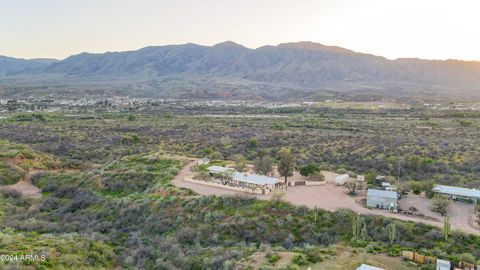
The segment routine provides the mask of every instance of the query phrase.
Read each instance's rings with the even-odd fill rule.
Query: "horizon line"
[[[188,45],[193,45],[207,47],[212,47],[229,42],[243,47],[250,50],[256,50],[260,48],[267,47],[277,47],[281,45],[305,43],[309,43],[326,47],[337,48],[359,54],[369,55],[377,57],[381,57],[391,61],[396,61],[398,60],[409,59],[431,61],[444,61],[475,62],[480,62],[480,59],[476,60],[471,59],[469,60],[465,59],[451,58],[422,58],[414,56],[391,58],[377,54],[371,53],[367,53],[350,49],[337,45],[328,45],[323,43],[312,41],[305,40],[301,41],[282,42],[275,45],[269,44],[262,45],[257,47],[249,47],[240,43],[230,40],[225,40],[225,41],[213,44],[201,44],[193,42],[181,43],[162,44],[156,45],[148,45],[135,49],[133,49],[110,51],[93,52],[85,51],[74,53],[69,55],[64,58],[38,57],[29,58],[6,55],[0,54],[0,57],[5,57],[29,61],[34,60],[49,60],[62,61],[76,55],[85,54],[97,54],[97,55],[110,53],[114,53],[133,52],[141,50],[146,48],[153,47],[179,46]]]

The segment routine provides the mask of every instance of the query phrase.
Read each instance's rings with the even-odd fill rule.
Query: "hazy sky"
[[[356,51],[376,54],[390,58],[407,57],[417,57],[431,59],[443,59],[452,58],[470,60],[480,60],[480,0],[272,0],[40,0],[0,0],[0,55],[27,58],[43,57],[62,58],[85,51],[96,52],[132,50],[151,45],[179,44],[191,42],[206,45],[211,45],[228,39],[252,48],[268,44],[275,45],[282,42],[301,41],[311,41],[348,48]]]

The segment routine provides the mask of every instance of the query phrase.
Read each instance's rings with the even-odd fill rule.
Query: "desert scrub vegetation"
[[[310,264],[323,260],[320,248],[343,242],[364,246],[371,244],[375,245],[375,252],[395,252],[403,248],[426,251],[432,254],[453,256],[468,253],[478,257],[480,241],[479,237],[454,232],[448,241],[444,240],[441,230],[427,225],[397,221],[377,216],[364,216],[367,232],[360,244],[352,234],[353,213],[345,210],[334,212],[297,207],[279,200],[264,201],[242,196],[222,197],[187,196],[171,193],[159,197],[141,193],[135,196],[110,196],[97,191],[95,187],[88,185],[82,186],[75,181],[59,181],[55,186],[42,179],[44,195],[38,202],[23,201],[19,198],[1,198],[16,206],[17,210],[9,207],[2,209],[4,218],[2,226],[12,228],[19,234],[37,233],[62,237],[66,234],[77,234],[92,241],[101,241],[105,246],[107,255],[112,248],[114,265],[127,268],[168,269],[176,268],[213,269],[232,269],[258,249],[259,245],[268,245],[276,249],[298,252],[302,258],[294,263]],[[392,245],[388,226],[395,223],[397,235]],[[109,265],[109,257],[100,257],[99,265]],[[38,206],[34,209],[30,206],[34,203]],[[56,262],[50,262],[54,269]]]
[[[177,189],[169,182],[186,163],[186,161],[165,157],[156,153],[148,154],[127,156],[109,163],[104,166],[90,171],[78,172],[67,172],[69,171],[51,173],[47,172],[38,174],[31,178],[33,183],[44,191],[48,192],[54,190],[62,186],[68,186],[77,185],[80,187],[90,189],[105,195],[122,196],[126,196],[136,193],[164,195],[171,193],[173,194],[188,193],[188,191]]]
[[[32,148],[26,145],[14,143],[6,140],[0,139],[0,161],[4,162],[8,162],[17,167],[24,170],[36,169],[41,170],[52,169],[59,166],[59,161],[50,155],[33,150]]]
[[[24,177],[29,170],[44,170],[57,168],[60,164],[55,158],[50,155],[38,152],[25,145],[12,143],[6,140],[0,139],[0,185],[8,185],[16,183]]]
[[[25,176],[26,172],[25,170],[11,163],[4,161],[0,161],[0,185],[8,185],[13,184],[19,181],[21,178]]]
[[[123,195],[135,192],[145,192],[150,193],[158,189],[164,190],[168,189],[172,190],[173,188],[170,181],[186,163],[178,160],[170,159],[163,159],[153,155],[137,155],[125,157],[109,164],[102,169],[101,173],[95,175],[92,179],[97,189],[104,191]]]
[[[338,171],[350,171],[367,176],[370,181],[376,174],[396,176],[400,170],[401,181],[434,181],[438,183],[480,188],[480,164],[480,147],[477,142],[480,127],[478,115],[419,110],[380,110],[330,109],[315,108],[307,111],[301,109],[275,110],[258,108],[251,112],[246,107],[241,115],[233,109],[225,108],[215,111],[216,115],[203,115],[205,107],[171,113],[173,117],[164,117],[165,112],[146,111],[136,115],[133,121],[126,120],[132,113],[99,113],[91,117],[79,118],[70,118],[61,114],[48,115],[46,121],[17,122],[12,118],[0,120],[0,137],[19,143],[26,143],[34,148],[54,155],[69,166],[84,167],[90,164],[103,163],[125,156],[144,153],[159,147],[172,153],[233,160],[240,154],[251,164],[261,152],[277,161],[279,150],[284,147],[290,147],[299,167],[310,164],[317,164],[322,168]],[[460,121],[469,121],[470,125],[462,125]],[[270,113],[275,113],[282,117],[271,117]],[[247,113],[256,113],[254,118]]]
[[[354,171],[373,178],[377,173],[395,175],[400,164],[401,179],[422,183],[426,180],[474,187],[478,178],[478,121],[464,117],[472,125],[460,125],[454,116],[441,114],[424,116],[423,112],[391,111],[381,113],[349,110],[305,113],[305,111],[280,111],[284,117],[278,118],[259,117],[235,118],[196,116],[177,114],[167,117],[159,116],[156,112],[136,115],[135,119],[127,120],[129,114],[115,113],[72,119],[61,114],[49,115],[43,120],[18,121],[14,118],[0,120],[0,137],[8,139],[2,147],[10,154],[1,161],[22,155],[18,147],[32,147],[27,151],[61,160],[63,166],[83,169],[37,174],[30,180],[42,190],[42,198],[30,200],[8,194],[0,194],[0,229],[13,228],[7,233],[21,242],[11,242],[12,250],[23,250],[22,237],[43,238],[64,241],[67,247],[72,243],[64,239],[72,235],[82,248],[72,248],[57,254],[71,254],[63,261],[56,257],[47,258],[46,268],[84,268],[88,265],[98,268],[164,269],[234,269],[262,246],[270,246],[273,250],[290,251],[300,254],[294,263],[309,264],[327,257],[320,250],[339,243],[365,248],[368,252],[394,255],[404,249],[420,251],[424,254],[457,260],[466,253],[480,259],[480,237],[453,231],[446,241],[441,229],[427,225],[393,220],[379,216],[363,216],[362,238],[355,236],[352,230],[355,214],[342,210],[335,212],[293,206],[281,200],[264,201],[242,196],[227,197],[199,196],[171,185],[170,181],[185,162],[172,157],[157,154],[156,149],[214,159],[233,158],[239,153],[251,164],[260,153],[270,156],[273,163],[279,159],[276,153],[283,147],[290,147],[299,167],[310,164],[339,171]],[[7,174],[15,174],[12,168],[6,167]],[[389,230],[395,223],[395,231]]]
[[[115,255],[112,247],[101,241],[88,239],[75,233],[61,234],[41,234],[34,232],[19,232],[9,228],[0,229],[0,253],[4,255],[18,256],[18,257],[27,255],[38,256],[35,260],[28,260],[8,262],[4,261],[0,262],[0,267],[6,269],[10,268],[31,269],[78,269],[82,268],[97,269],[109,269],[113,267]]]

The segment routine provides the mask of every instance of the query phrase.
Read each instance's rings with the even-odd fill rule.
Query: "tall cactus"
[[[359,215],[357,214],[356,213],[353,217],[352,222],[352,234],[354,239],[356,239],[360,238],[363,240],[367,239],[366,238],[367,232],[365,219]]]
[[[354,214],[352,224],[352,230],[353,238],[356,239],[358,238],[361,228],[361,219],[360,215],[356,214]]]
[[[352,220],[352,232],[353,238],[356,238],[357,237],[358,225],[358,214],[354,214]]]
[[[395,242],[397,234],[396,224],[394,223],[392,223],[387,227],[389,236],[390,244],[391,246]]]
[[[451,228],[451,224],[448,216],[447,215],[444,219],[444,225],[443,229],[444,233],[445,241],[449,241],[448,240],[450,234]]]
[[[364,242],[367,238],[368,234],[366,223],[364,219],[363,220],[362,224],[363,222],[363,224],[361,232],[361,238]]]
[[[313,217],[315,225],[317,223],[318,215],[318,208],[315,206],[313,210]]]

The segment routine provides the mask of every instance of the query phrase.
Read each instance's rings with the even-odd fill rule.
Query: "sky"
[[[447,59],[480,60],[480,1],[475,0],[281,0],[0,0],[0,55],[22,58],[53,58],[60,59],[83,52],[97,52],[135,50],[146,46],[191,43],[210,45],[230,40],[251,48],[288,42],[311,41],[329,45],[336,45],[356,51],[384,56],[388,58],[415,57],[427,59]]]

